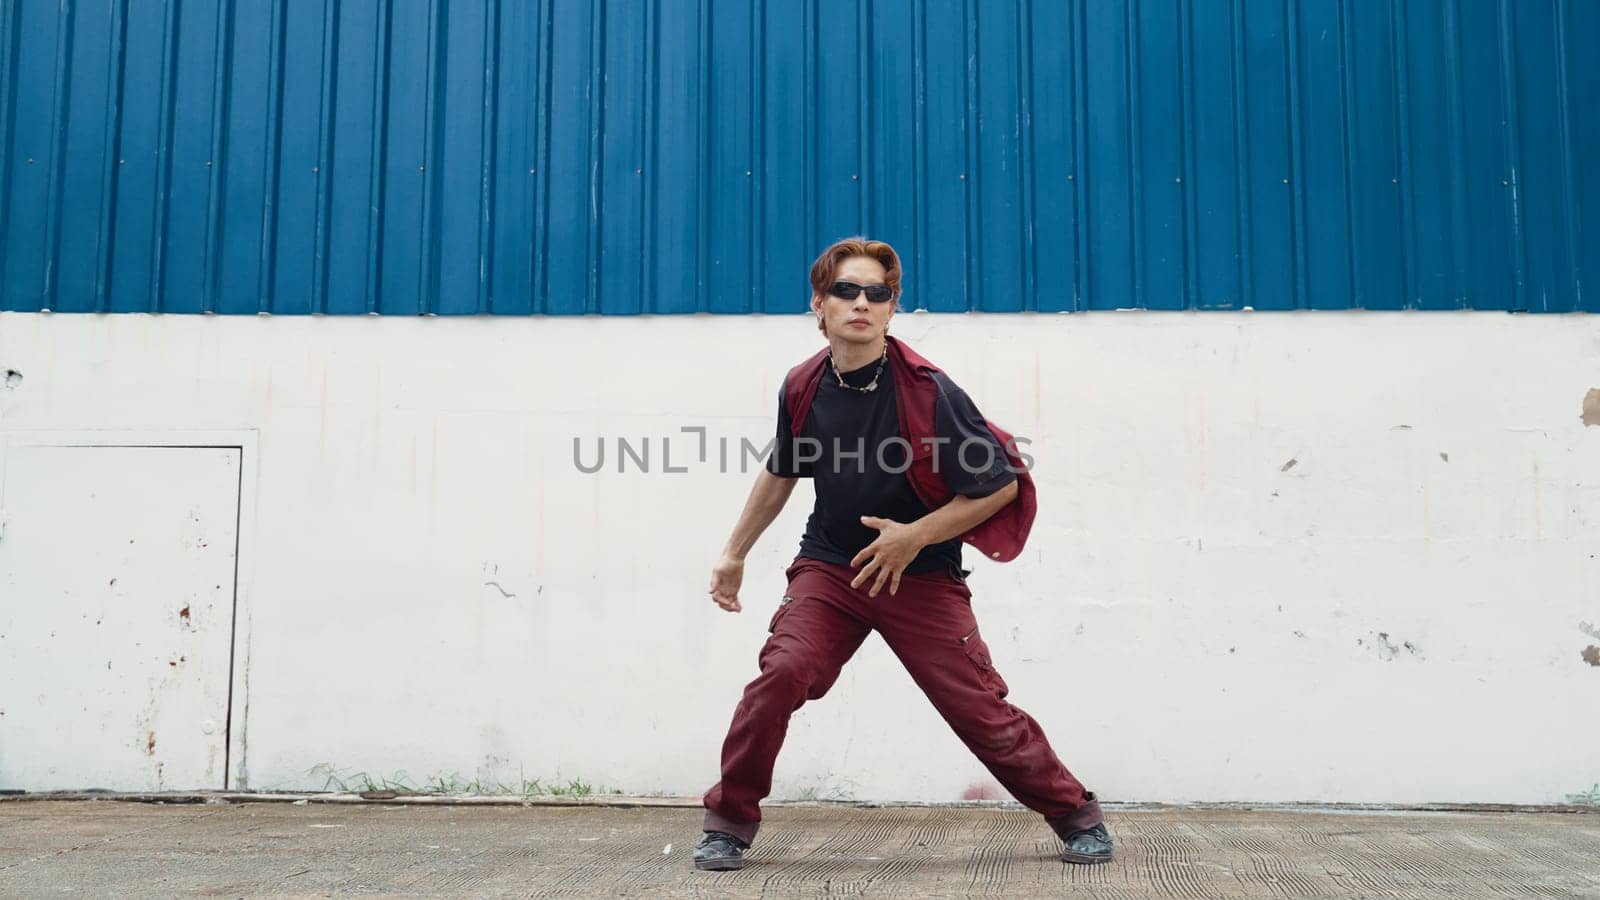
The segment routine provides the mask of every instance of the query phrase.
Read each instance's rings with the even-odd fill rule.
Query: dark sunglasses
[[[834,281],[830,287],[829,294],[844,300],[854,300],[864,291],[868,300],[874,303],[886,302],[894,296],[893,290],[887,284],[879,284],[863,285],[847,281]]]

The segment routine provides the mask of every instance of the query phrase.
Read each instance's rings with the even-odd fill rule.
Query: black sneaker
[[[738,870],[743,868],[743,851],[749,847],[748,843],[732,835],[718,831],[707,831],[694,851],[693,860],[695,868],[702,870],[717,871]]]
[[[1077,831],[1064,837],[1065,846],[1061,858],[1066,862],[1080,864],[1095,864],[1108,862],[1113,858],[1114,852],[1113,842],[1104,824],[1098,824],[1090,828]]]

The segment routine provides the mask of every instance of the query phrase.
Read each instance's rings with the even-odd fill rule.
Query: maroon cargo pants
[[[870,631],[877,629],[915,681],[959,737],[1015,799],[1040,813],[1061,836],[1102,822],[1102,812],[1096,799],[1059,761],[1037,721],[1005,699],[1009,690],[994,666],[975,619],[967,586],[949,574],[904,575],[896,595],[883,589],[875,599],[866,595],[870,582],[857,589],[849,585],[856,572],[846,567],[801,557],[787,571],[790,586],[770,624],[771,635],[759,653],[760,675],[746,687],[722,749],[722,779],[704,795],[704,830],[726,832],[750,843],[761,824],[759,802],[770,793],[772,772],[792,714],[807,701],[822,698]]]

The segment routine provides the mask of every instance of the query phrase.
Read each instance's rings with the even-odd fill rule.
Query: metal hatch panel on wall
[[[117,790],[219,789],[226,786],[230,684],[243,449],[237,446],[120,446],[12,441],[3,451],[0,490],[0,719],[0,788],[30,790],[103,788]]]

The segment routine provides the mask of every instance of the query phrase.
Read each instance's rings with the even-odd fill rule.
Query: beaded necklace
[[[885,341],[883,353],[879,360],[872,380],[866,385],[862,387],[857,387],[847,384],[834,363],[830,349],[829,358],[830,367],[834,373],[840,387],[863,393],[868,393],[876,390],[880,378],[884,370],[887,358],[887,341]]]

